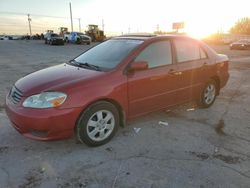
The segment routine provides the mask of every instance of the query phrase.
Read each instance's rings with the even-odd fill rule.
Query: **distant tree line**
[[[246,17],[239,19],[235,24],[230,30],[230,33],[235,34],[250,35],[250,18]]]

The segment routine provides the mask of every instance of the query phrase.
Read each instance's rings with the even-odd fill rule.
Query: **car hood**
[[[82,68],[66,64],[62,64],[55,66],[51,67],[32,73],[20,79],[15,83],[15,87],[20,90],[23,94],[25,96],[29,96],[38,93],[46,91],[52,91],[59,88],[59,89],[69,84],[73,84],[77,82],[81,82],[89,80],[99,76],[106,73]]]

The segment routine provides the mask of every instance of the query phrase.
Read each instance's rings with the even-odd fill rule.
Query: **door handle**
[[[181,75],[183,73],[180,71],[175,71],[174,69],[170,69],[169,72],[169,74],[176,75]]]
[[[205,62],[204,61],[203,66],[208,66],[208,64],[209,63]]]

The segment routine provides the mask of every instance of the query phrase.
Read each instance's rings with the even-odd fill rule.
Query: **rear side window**
[[[177,61],[179,62],[183,62],[197,60],[207,58],[207,56],[204,50],[195,42],[191,40],[180,40],[176,39],[178,40],[174,40],[175,47],[176,49]]]
[[[136,57],[135,61],[147,61],[148,63],[149,68],[159,67],[160,66],[172,64],[172,58],[171,45],[170,41],[162,41],[160,42],[156,42],[151,44],[147,47]]]

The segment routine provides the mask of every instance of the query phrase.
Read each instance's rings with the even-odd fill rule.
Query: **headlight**
[[[67,97],[67,95],[63,93],[59,92],[45,92],[35,95],[33,95],[29,97],[23,102],[23,106],[25,107],[36,108],[48,108],[57,107],[63,104]]]

